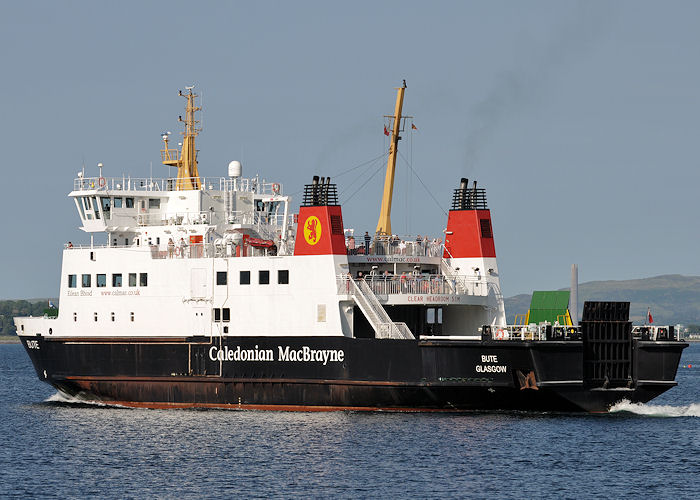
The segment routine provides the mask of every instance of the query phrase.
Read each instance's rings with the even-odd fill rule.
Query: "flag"
[[[390,134],[385,124],[384,129],[384,135],[389,136]]]
[[[418,128],[414,125],[416,124],[412,124],[412,130],[418,130]]]
[[[647,322],[651,324],[652,322],[653,324],[653,319],[652,315],[650,311],[650,308],[648,308],[647,315]]]

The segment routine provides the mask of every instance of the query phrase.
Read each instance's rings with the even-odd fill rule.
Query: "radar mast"
[[[403,79],[403,85],[397,89],[397,96],[394,115],[385,117],[394,119],[391,134],[390,146],[382,200],[379,218],[376,233],[380,235],[392,235],[390,218],[391,212],[395,171],[398,142],[401,138],[399,134],[401,130],[401,119],[406,117],[401,116],[404,94],[406,87],[406,83]]]
[[[185,123],[185,129],[182,133],[184,137],[180,151],[168,147],[169,132],[162,135],[166,147],[161,150],[162,164],[169,166],[174,166],[178,168],[178,173],[176,183],[176,190],[198,190],[202,188],[197,166],[197,151],[195,145],[195,138],[202,129],[197,127],[199,121],[195,119],[195,115],[196,111],[200,111],[202,107],[196,107],[195,102],[195,98],[199,96],[191,91],[195,86],[186,87],[188,93],[184,94],[179,90],[179,95],[187,99],[185,120],[180,116],[178,117],[179,121]]]

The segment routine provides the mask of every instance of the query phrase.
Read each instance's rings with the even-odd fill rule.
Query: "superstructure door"
[[[195,306],[191,308],[190,323],[190,330],[189,335],[194,337],[205,336],[209,336],[210,332],[208,326],[210,324],[209,315],[209,308],[205,307]]]
[[[209,290],[206,270],[201,268],[193,268],[191,271],[191,278],[190,289],[191,297],[199,299],[208,298],[209,294]]]
[[[442,307],[428,307],[425,312],[425,321],[424,330],[426,335],[442,335]]]

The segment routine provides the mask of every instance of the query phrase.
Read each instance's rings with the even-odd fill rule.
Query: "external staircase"
[[[369,286],[364,280],[355,281],[348,275],[347,280],[350,285],[348,288],[356,303],[365,316],[375,332],[376,338],[399,339],[405,339],[407,340],[415,338],[406,324],[402,322],[394,322],[390,317]]]

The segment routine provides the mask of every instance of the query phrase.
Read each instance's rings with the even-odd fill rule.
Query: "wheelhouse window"
[[[287,270],[278,270],[278,284],[289,284],[289,271]]]
[[[129,287],[133,287],[137,286],[137,274],[135,273],[129,273]]]
[[[97,274],[96,277],[96,286],[99,287],[106,287],[106,274]]]
[[[81,218],[81,219],[85,219],[85,215],[82,202],[81,202],[80,198],[77,198],[76,200],[76,204],[78,208],[79,214]]]
[[[90,199],[92,200],[92,204],[95,217],[95,219],[100,219],[100,216],[99,205],[97,201],[97,197],[94,196]]]
[[[139,282],[140,286],[145,287],[148,285],[148,274],[146,273],[140,273],[139,280]]]
[[[227,283],[227,272],[225,271],[218,271],[216,274],[216,284],[219,285],[226,285]]]
[[[264,284],[269,284],[270,280],[269,279],[269,270],[260,270],[259,273],[259,284],[263,285]]]
[[[68,276],[68,287],[71,288],[76,288],[77,286],[77,275],[73,274],[69,275]]]
[[[151,209],[159,209],[160,207],[160,199],[148,199],[148,208]]]
[[[82,203],[84,209],[85,215],[86,220],[92,220],[93,216],[90,212],[91,211],[91,207],[90,198],[88,197],[81,197]]]
[[[132,197],[126,197],[125,200],[125,204],[126,208],[134,208],[134,198]]]
[[[83,288],[87,288],[91,287],[91,275],[89,274],[83,274],[82,277],[82,286]]]
[[[243,285],[250,285],[250,271],[240,271],[240,284]]]
[[[101,200],[102,204],[102,208],[105,220],[106,219],[110,219],[111,217],[111,198],[107,197],[102,197]]]
[[[117,274],[113,274],[112,277],[112,286],[115,287],[122,287],[122,275],[123,274],[119,273]]]
[[[113,201],[113,204],[114,208],[122,208],[123,200],[121,197],[115,197]]]

